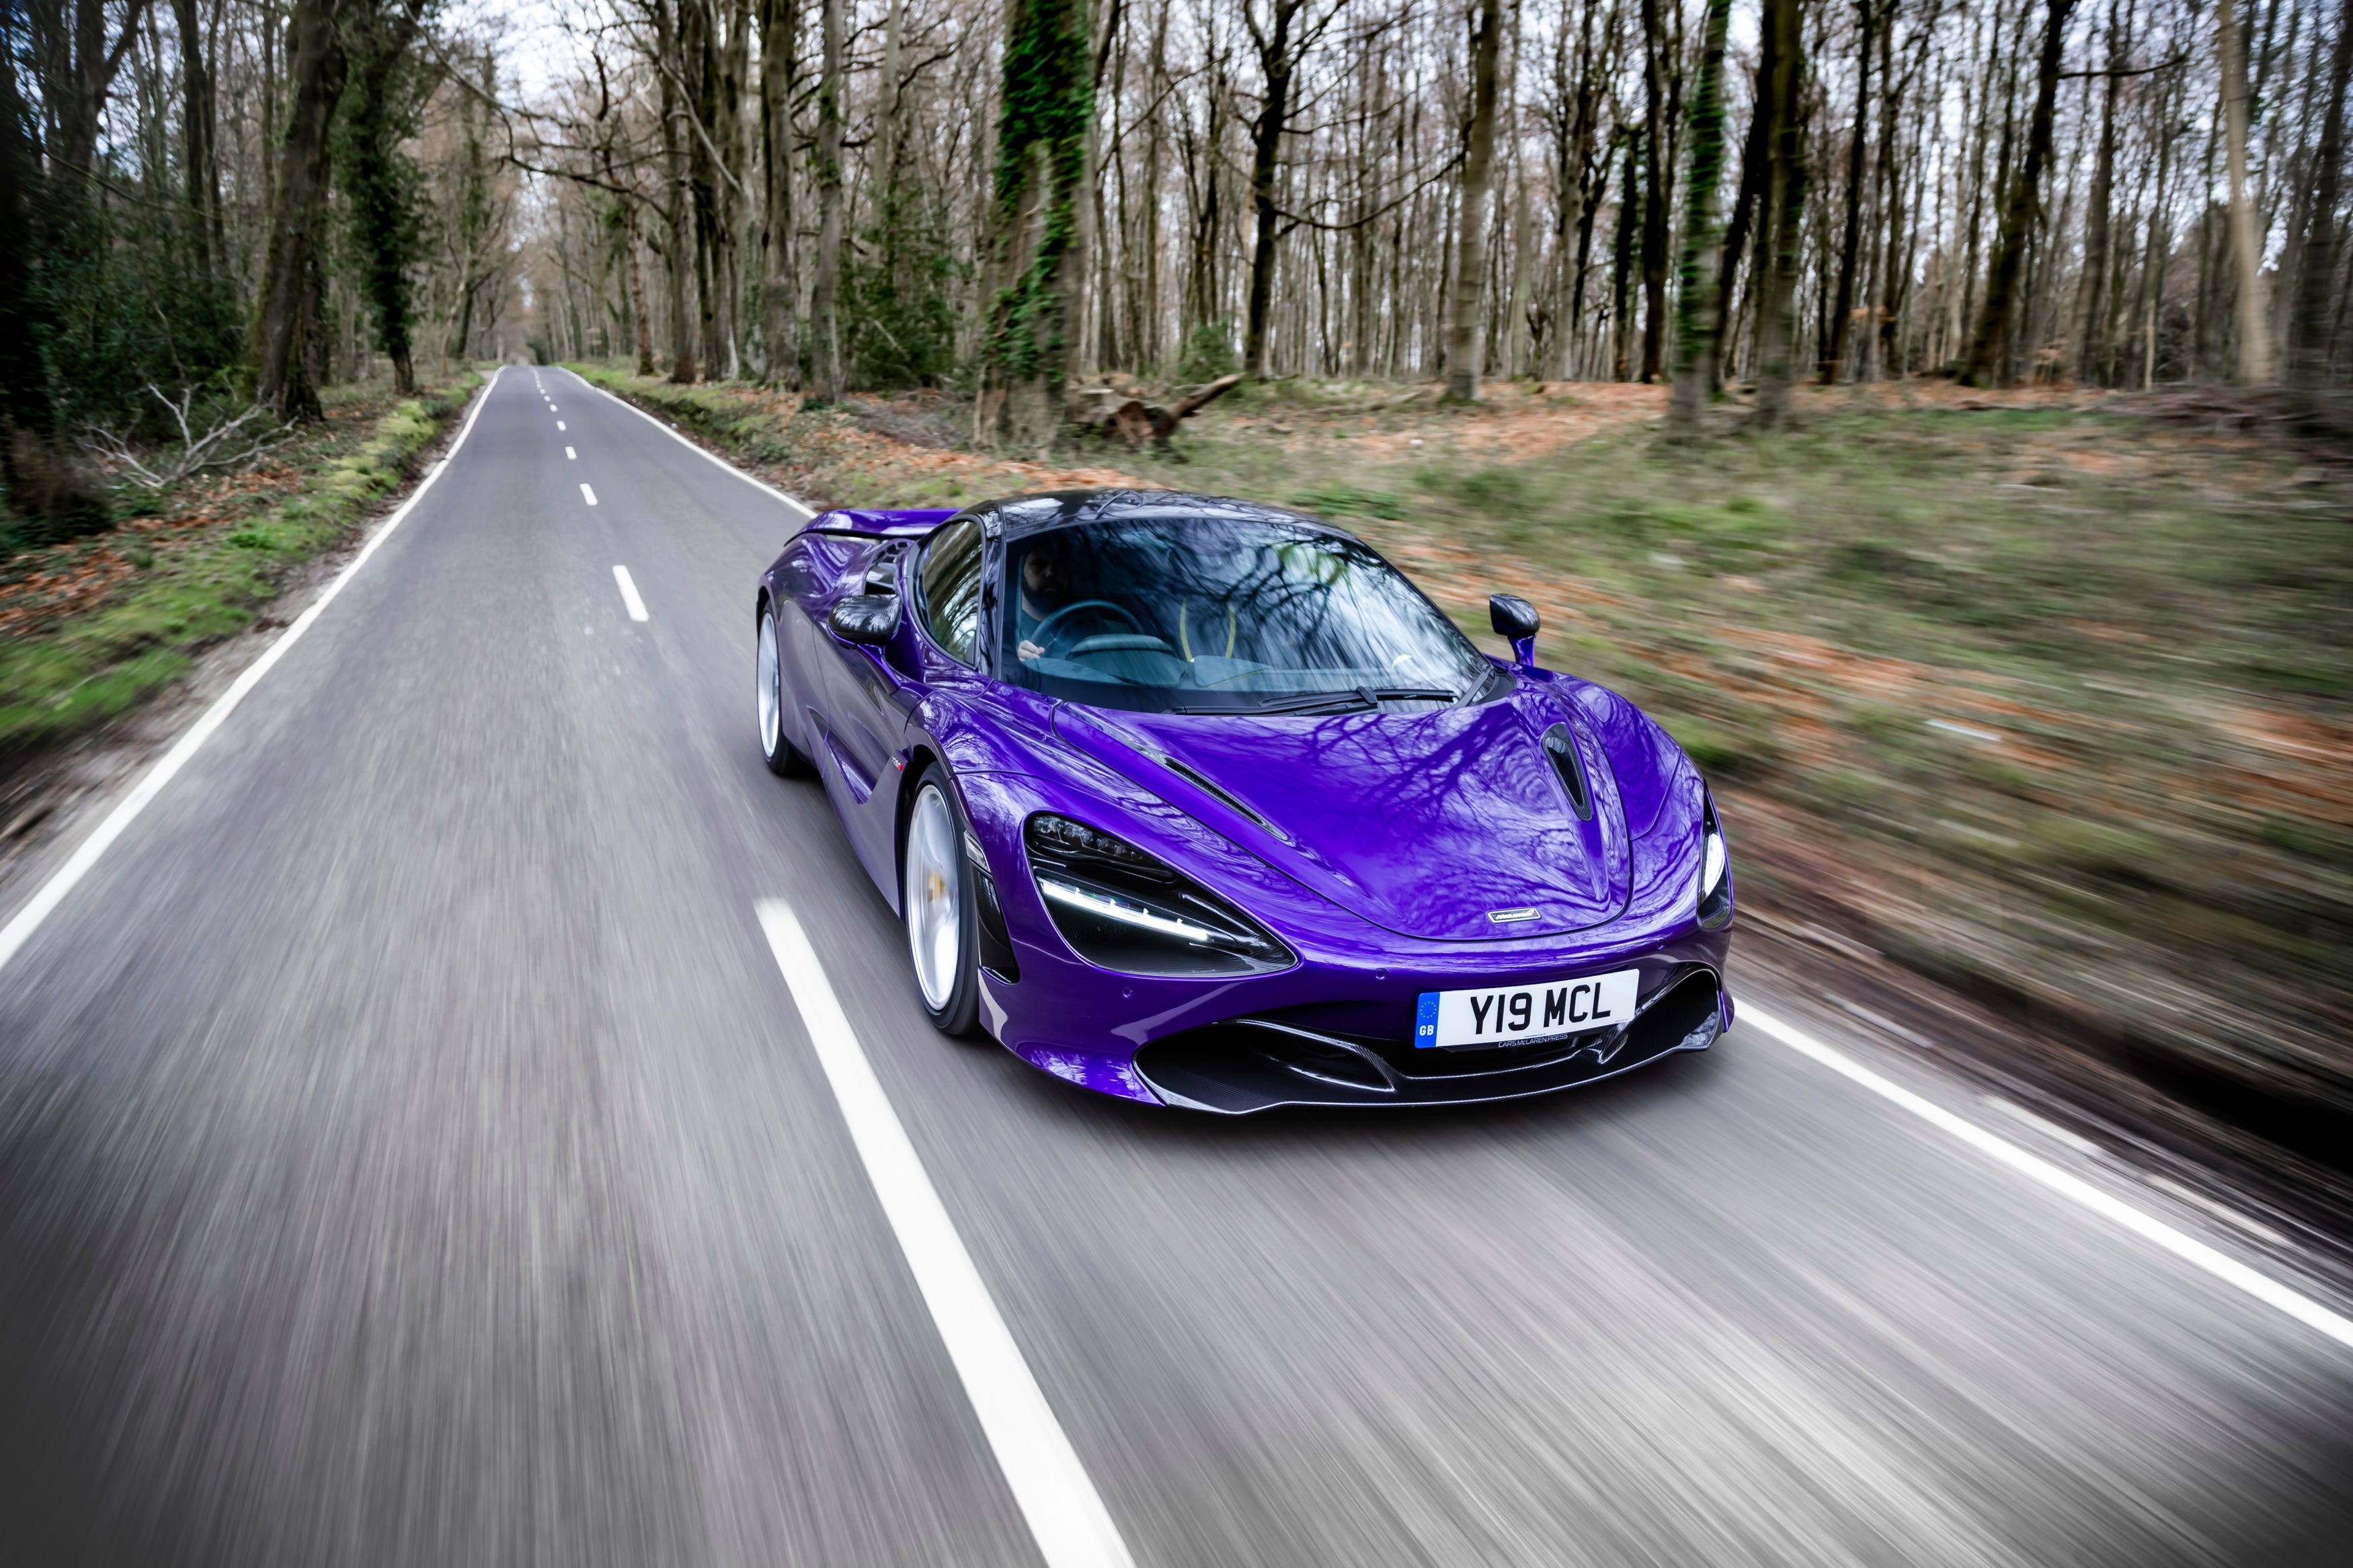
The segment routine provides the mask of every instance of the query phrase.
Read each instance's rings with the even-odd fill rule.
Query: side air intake
[[[1567,793],[1575,815],[1582,821],[1590,821],[1593,816],[1592,800],[1574,738],[1566,725],[1556,723],[1543,736],[1544,749]]]

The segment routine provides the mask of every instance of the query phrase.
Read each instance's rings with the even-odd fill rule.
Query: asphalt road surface
[[[817,785],[768,777],[753,742],[753,584],[800,514],[568,374],[507,369],[439,480],[0,970],[0,1561],[10,1563],[863,1565],[1038,1563],[1040,1538],[1008,1481],[1021,1432],[987,1426],[942,1331],[973,1326],[919,1277],[755,910],[774,899],[792,911],[1018,1357],[1137,1564],[2299,1564],[2353,1561],[2353,1346],[1757,1028],[1609,1085],[1500,1109],[1210,1120],[1097,1100],[923,1022],[894,920],[858,869]],[[1833,1008],[1736,973],[1735,993],[2226,1260],[2254,1258],[2234,1230],[1830,1023]],[[2326,1293],[2271,1258],[2262,1277],[2315,1301]]]

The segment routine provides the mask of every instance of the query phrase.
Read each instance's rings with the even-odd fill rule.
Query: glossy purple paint
[[[1695,902],[1706,796],[1696,770],[1666,733],[1620,696],[1587,681],[1518,664],[1504,696],[1444,710],[1286,717],[1151,714],[1060,704],[958,664],[917,623],[918,541],[953,512],[830,511],[813,520],[762,579],[761,600],[799,611],[779,616],[791,733],[813,758],[867,871],[895,910],[900,821],[915,779],[935,760],[951,773],[968,833],[987,858],[1019,977],[983,973],[982,1022],[1008,1049],[1042,1070],[1100,1092],[1161,1104],[1136,1052],[1159,1041],[1206,1039],[1236,1019],[1266,1020],[1375,1047],[1409,1073],[1441,1053],[1408,1050],[1420,992],[1523,984],[1637,966],[1641,1006],[1707,991],[1712,1022],[1626,1064],[1709,1043],[1732,1016],[1721,983],[1731,930],[1701,930]],[[1080,818],[1149,851],[1251,914],[1299,956],[1288,970],[1242,978],[1167,979],[1113,973],[1080,959],[1059,936],[1029,870],[1021,827],[1038,811]],[[1311,1078],[1272,1100],[1368,1103],[1530,1093],[1623,1069],[1599,1058],[1560,1072],[1402,1080],[1410,1092],[1324,1090]],[[829,636],[824,614],[897,549],[891,571],[908,612],[888,647],[860,647]],[[1567,725],[1594,798],[1591,821],[1579,821],[1541,747],[1544,731]],[[1498,925],[1488,911],[1524,907],[1536,918]]]

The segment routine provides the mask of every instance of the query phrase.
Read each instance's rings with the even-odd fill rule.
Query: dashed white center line
[[[614,576],[630,618],[640,623],[649,620],[649,612],[626,566],[616,564],[613,568]]]
[[[582,482],[579,487],[585,501],[588,505],[593,507],[598,504],[596,495],[589,484],[586,482]]]
[[[565,422],[558,420],[557,426],[559,432],[564,432],[566,428]]]
[[[565,449],[568,460],[576,460],[576,453],[573,447],[567,445]]]
[[[1016,1501],[1049,1568],[1134,1568],[1130,1552],[999,1312],[873,1069],[795,912],[782,900],[762,900],[755,910],[878,1198]]]

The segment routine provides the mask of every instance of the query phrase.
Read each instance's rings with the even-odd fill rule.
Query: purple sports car
[[[1525,600],[1497,595],[1490,610],[1516,662],[1485,658],[1408,580],[1349,532],[1286,509],[1182,493],[1117,490],[1021,496],[960,510],[829,511],[797,533],[761,580],[757,606],[759,735],[772,772],[819,774],[860,861],[903,920],[918,994],[934,1024],[951,1035],[983,1028],[1031,1065],[1090,1089],[1145,1102],[1236,1114],[1286,1104],[1395,1105],[1514,1098],[1587,1082],[1715,1041],[1733,1017],[1723,979],[1733,913],[1733,881],[1709,790],[1676,742],[1621,696],[1533,664],[1537,614]]]

